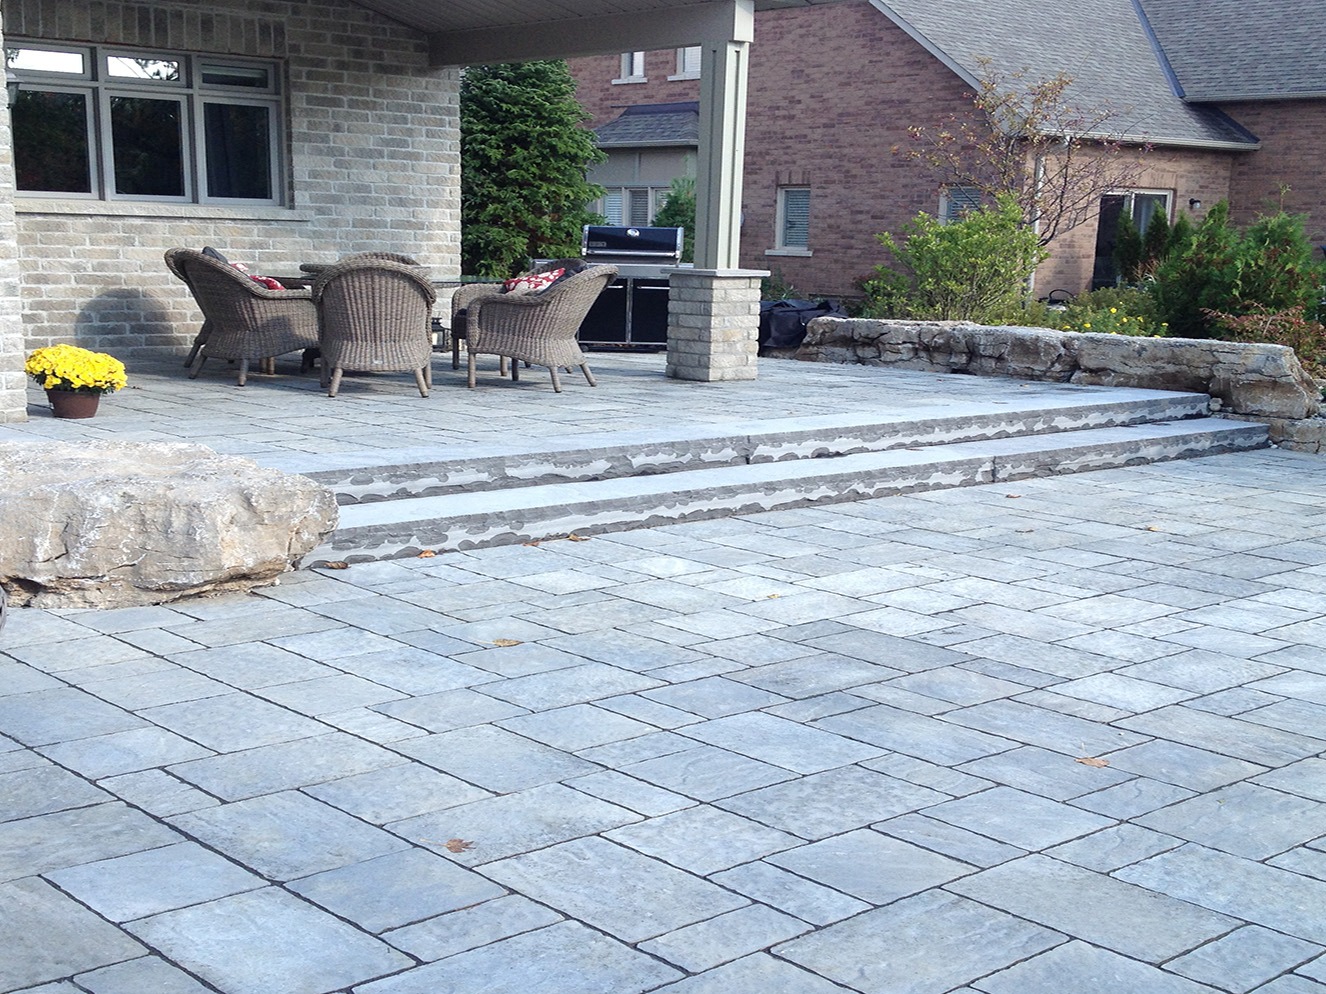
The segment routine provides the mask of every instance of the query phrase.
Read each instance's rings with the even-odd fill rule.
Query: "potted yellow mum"
[[[127,384],[124,364],[112,356],[65,344],[38,348],[30,353],[25,364],[25,372],[44,388],[57,418],[87,418],[95,415],[100,395],[118,390]]]

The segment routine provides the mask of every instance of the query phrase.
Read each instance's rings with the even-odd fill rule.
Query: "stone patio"
[[[51,994],[631,994],[828,994],[1246,994],[1326,994],[1326,460],[1262,451],[789,510],[602,535],[292,573],[263,592],[112,611],[13,611],[0,646],[0,991]],[[315,380],[255,378],[241,391],[219,370],[191,383],[172,370],[145,371],[93,421],[0,425],[0,437],[196,439],[273,464],[332,453],[537,437],[884,408],[932,412],[957,403],[1001,403],[1068,386],[765,362],[758,381],[707,386],[663,380],[660,356],[622,356],[595,362],[601,387],[570,386],[559,396],[535,375],[470,393],[442,367],[430,400],[390,377],[348,381],[335,401],[318,394]]]

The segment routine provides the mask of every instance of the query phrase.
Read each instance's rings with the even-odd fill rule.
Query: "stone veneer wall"
[[[1079,334],[1039,328],[993,327],[967,323],[818,318],[810,322],[806,338],[794,357],[808,361],[843,362],[1096,385],[1202,392],[1215,397],[1222,413],[1262,421],[1271,427],[1273,441],[1306,451],[1323,451],[1320,388],[1303,369],[1292,349],[1283,346],[1186,339],[1146,338],[1104,334]]]
[[[25,349],[63,341],[112,352],[126,361],[144,353],[188,347],[201,317],[187,290],[168,273],[161,258],[168,247],[212,245],[257,273],[296,273],[302,261],[329,261],[348,252],[379,250],[409,252],[445,276],[459,272],[459,73],[429,68],[426,40],[418,33],[344,0],[310,3],[291,0],[211,0],[205,3],[103,0],[4,0],[5,32],[11,44],[15,38],[142,46],[151,49],[275,59],[285,68],[287,207],[266,208],[15,198]],[[14,369],[12,340],[0,322],[0,398]],[[0,251],[0,298],[9,296],[12,234]],[[10,143],[5,132],[0,170],[9,169]],[[0,212],[0,237],[11,216]]]
[[[683,269],[670,271],[669,315],[666,374],[673,378],[695,381],[751,380],[757,377],[758,332],[761,271]]]
[[[7,196],[0,195],[0,423],[21,420],[25,417],[25,378],[22,371],[24,354],[24,336],[21,315],[18,251],[13,205]],[[14,176],[9,113],[6,105],[0,112],[0,191],[13,190]],[[3,50],[4,36],[0,32],[0,50]]]

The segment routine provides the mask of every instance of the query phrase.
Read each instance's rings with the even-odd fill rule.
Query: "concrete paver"
[[[818,507],[294,575],[257,593],[114,611],[12,611],[0,651],[0,994],[439,994],[768,994],[1326,994],[1326,459],[1267,451]],[[91,422],[0,426],[0,438],[196,437],[274,464],[400,446],[397,424],[461,445],[603,432],[563,395],[495,385],[472,394],[445,382],[428,402],[366,379],[335,402],[345,444],[320,446],[320,399],[307,381],[254,377],[243,395],[251,432],[233,431],[234,386],[171,373]],[[1061,394],[1070,387],[852,369],[779,367],[737,391],[687,389],[656,377],[649,357],[605,358],[595,400],[626,429],[750,419]]]

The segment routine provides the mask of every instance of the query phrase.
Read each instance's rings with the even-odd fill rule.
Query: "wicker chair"
[[[239,361],[238,386],[245,386],[250,361],[256,359],[268,364],[276,356],[315,347],[318,342],[316,310],[308,289],[270,291],[235,268],[190,249],[176,248],[164,253],[167,267],[188,286],[204,316],[204,324],[194,341],[189,360],[189,378],[196,378],[208,357]]]
[[[331,266],[345,263],[371,261],[390,261],[417,268],[421,271],[421,275],[427,275],[429,268],[421,265],[415,258],[404,254],[388,252],[363,252],[342,257],[334,263],[304,263],[299,266],[300,271],[312,275],[319,275]]]
[[[612,266],[594,266],[564,279],[543,291],[529,294],[501,294],[486,286],[486,292],[466,295],[466,346],[468,362],[468,386],[476,385],[476,355],[487,354],[510,358],[512,380],[519,380],[519,361],[547,367],[550,371],[554,391],[561,392],[558,368],[578,366],[591,386],[596,385],[585,355],[577,343],[578,330],[593,303],[615,277],[618,269]]]
[[[431,312],[436,296],[432,284],[414,267],[385,259],[346,259],[323,270],[311,290],[319,318],[322,382],[330,397],[336,397],[344,371],[412,371],[421,395],[427,398],[431,384]]]

